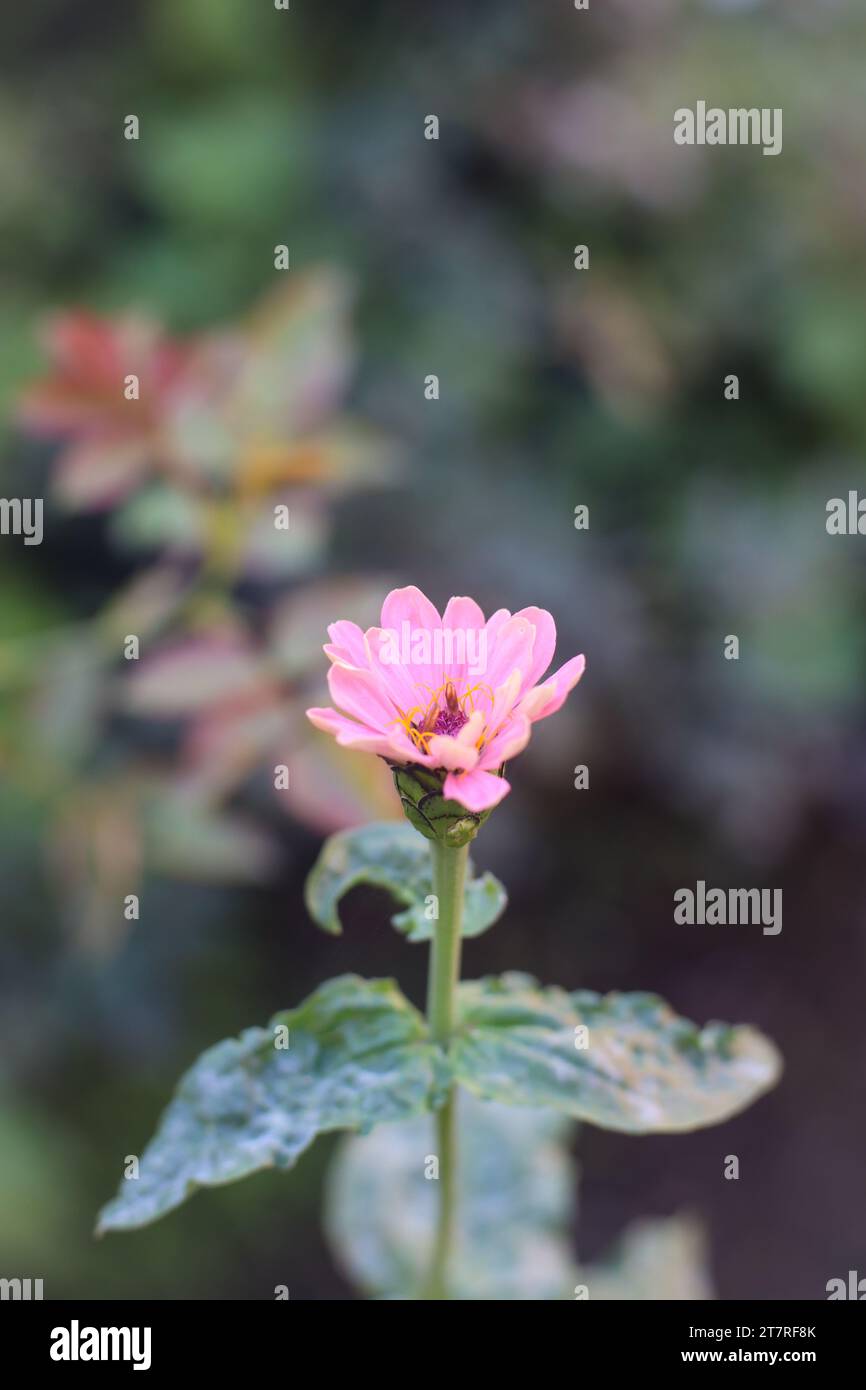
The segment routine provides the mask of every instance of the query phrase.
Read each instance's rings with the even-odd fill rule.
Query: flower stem
[[[432,840],[433,886],[438,903],[438,913],[431,950],[428,985],[428,1021],[433,1039],[445,1048],[449,1045],[453,1030],[456,986],[459,979],[463,906],[468,847],[451,848]],[[445,1103],[436,1115],[436,1139],[438,1160],[439,1204],[433,1247],[423,1296],[430,1300],[448,1300],[448,1276],[456,1225],[456,1092],[452,1086]]]

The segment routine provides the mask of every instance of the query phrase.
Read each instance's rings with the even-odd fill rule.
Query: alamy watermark
[[[830,498],[826,504],[826,530],[829,535],[866,535],[866,498],[861,498],[857,490],[849,490],[846,498]]]
[[[866,1300],[866,1278],[861,1278],[857,1270],[848,1270],[847,1279],[839,1277],[831,1278],[826,1285],[826,1290],[828,1301],[846,1300],[861,1301]]]
[[[783,112],[781,108],[708,108],[705,101],[699,100],[694,108],[678,108],[674,114],[674,142],[679,145],[762,145],[765,157],[781,154],[783,139]]]
[[[43,1300],[43,1278],[7,1278],[0,1278],[0,1300],[24,1301]]]
[[[148,1327],[111,1326],[113,1327],[81,1326],[77,1319],[72,1319],[70,1326],[56,1326],[51,1332],[50,1358],[55,1361],[131,1361],[133,1371],[150,1369],[151,1364],[151,1349],[152,1329]]]
[[[763,925],[763,935],[778,935],[782,929],[782,889],[735,888],[726,890],[718,888],[707,889],[705,881],[699,880],[694,888],[681,888],[674,891],[674,921],[679,924],[720,925]]]
[[[413,628],[408,620],[403,620],[399,633],[396,629],[382,629],[379,635],[379,657],[383,665],[432,665],[446,670],[465,665],[468,675],[483,675],[487,668],[487,632],[485,628]]]
[[[43,538],[43,499],[0,498],[0,533],[4,536],[11,534],[23,536],[25,545],[40,545]]]

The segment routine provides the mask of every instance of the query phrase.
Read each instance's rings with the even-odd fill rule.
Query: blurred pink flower
[[[400,765],[417,764],[444,773],[443,795],[475,813],[492,809],[511,789],[500,773],[504,764],[527,746],[533,723],[557,711],[584,672],[585,658],[577,655],[544,680],[554,652],[556,635],[554,620],[546,610],[530,606],[513,615],[506,609],[497,610],[487,621],[474,599],[452,596],[442,616],[416,586],[392,590],[383,603],[380,627],[363,631],[354,623],[339,620],[328,628],[331,643],[323,648],[332,663],[329,673],[330,694],[337,708],[313,708],[306,711],[311,722],[348,748],[373,753]]]
[[[323,834],[399,814],[387,768],[360,755],[345,756],[328,737],[311,728],[303,713],[311,698],[320,698],[321,631],[334,611],[349,611],[366,624],[378,615],[383,584],[351,577],[301,586],[276,604],[256,634],[229,611],[219,621],[213,612],[204,626],[156,645],[123,679],[123,709],[140,719],[186,721],[172,773],[168,801],[224,820],[241,788],[250,781],[272,776],[278,763],[290,767],[290,780],[273,790],[280,807],[298,821]],[[122,631],[137,629],[129,620]]]
[[[188,348],[165,335],[160,326],[135,314],[112,319],[76,309],[59,315],[45,328],[46,345],[51,362],[51,373],[25,390],[19,404],[19,421],[36,435],[64,440],[55,483],[59,495],[67,504],[87,509],[113,506],[141,483],[155,467],[160,454],[161,421],[182,385],[189,358]],[[124,382],[128,374],[135,374],[141,382],[141,399],[129,400],[124,397]]]
[[[353,367],[350,286],[341,274],[322,267],[270,292],[244,322],[176,339],[141,314],[102,318],[85,311],[61,312],[47,327],[48,373],[21,392],[17,420],[30,433],[58,440],[53,483],[58,500],[71,511],[115,510],[114,533],[126,546],[170,546],[174,551],[205,556],[248,573],[298,574],[317,560],[327,531],[326,503],[334,496],[388,481],[395,469],[394,452],[379,435],[343,413],[342,403]],[[274,503],[291,504],[291,536],[274,526]]]

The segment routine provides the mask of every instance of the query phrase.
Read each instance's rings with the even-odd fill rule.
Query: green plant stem
[[[449,1045],[453,1030],[456,986],[459,978],[463,908],[468,846],[452,849],[432,840],[433,886],[438,903],[438,912],[431,949],[428,985],[428,1021],[433,1039],[445,1048]],[[448,1276],[456,1225],[456,1093],[452,1086],[445,1103],[436,1115],[439,1205],[433,1247],[423,1296],[430,1300],[446,1300],[449,1296]]]

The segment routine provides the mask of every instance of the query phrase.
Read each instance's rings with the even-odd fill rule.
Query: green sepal
[[[389,763],[405,816],[412,826],[428,839],[437,841],[451,848],[459,848],[471,842],[489,816],[490,810],[479,813],[471,812],[457,802],[442,796],[443,774],[416,764],[402,765]]]

